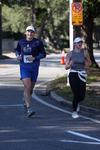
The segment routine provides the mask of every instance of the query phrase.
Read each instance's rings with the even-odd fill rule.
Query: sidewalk
[[[8,57],[14,59],[12,58],[16,58],[16,56],[14,52],[9,52],[11,53],[4,53],[4,55]]]

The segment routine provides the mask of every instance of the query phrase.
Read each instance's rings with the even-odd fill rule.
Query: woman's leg
[[[73,93],[73,111],[76,111],[78,106],[78,103],[82,101],[83,99],[84,101],[86,90],[86,83],[80,80],[77,73],[70,73],[69,78],[70,85]]]
[[[86,92],[86,82],[84,82],[80,80],[80,84],[79,87],[80,85],[79,93],[79,97],[78,102],[80,102],[84,100]]]
[[[79,82],[78,75],[77,73],[70,73],[69,76],[69,81],[70,85],[73,95],[73,100],[72,105],[73,107],[73,111],[76,111],[77,109],[79,97],[79,91],[80,87],[79,84],[80,86]]]

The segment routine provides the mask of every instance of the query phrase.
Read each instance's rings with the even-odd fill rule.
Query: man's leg
[[[30,78],[26,78],[22,80],[24,85],[24,100],[27,107],[30,107],[31,105],[31,98],[32,86],[31,79]]]
[[[24,99],[25,103],[24,108],[25,106],[25,113],[27,110],[27,117],[29,117],[35,114],[34,110],[33,112],[32,104],[31,97],[35,83],[32,83],[31,79],[29,78],[25,78],[24,80],[23,78],[24,90]]]
[[[36,83],[32,81],[31,84],[31,90],[30,93],[32,97],[33,90],[35,85],[35,84]]]

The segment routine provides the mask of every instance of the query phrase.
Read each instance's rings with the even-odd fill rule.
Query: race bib
[[[24,63],[32,63],[34,61],[27,59],[32,55],[24,55],[23,59],[24,61]]]

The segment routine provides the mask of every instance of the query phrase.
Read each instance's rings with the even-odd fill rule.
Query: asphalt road
[[[58,103],[48,96],[42,96],[39,92],[37,88],[33,94],[33,105],[35,112],[36,110],[36,115],[31,118],[27,118],[24,114],[22,98],[23,87],[21,82],[18,77],[19,72],[18,69],[18,65],[15,60],[9,60],[9,63],[5,61],[4,63],[0,64],[0,121],[0,150],[57,150],[85,150],[83,149],[100,150],[100,114],[97,118],[93,118],[91,114],[87,118],[86,111],[77,119],[72,119],[71,114],[72,112],[71,107],[64,105]],[[66,73],[63,66],[60,66],[58,57],[53,55],[46,59],[41,62],[41,66],[38,81],[36,87],[41,85],[43,83],[53,79]]]

